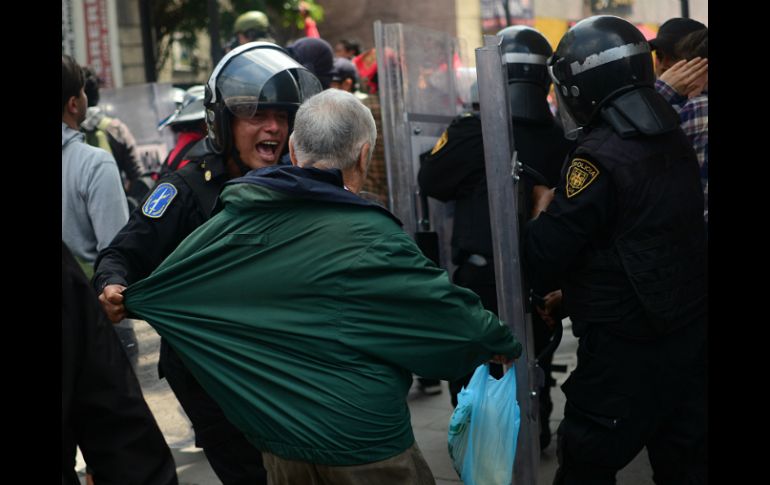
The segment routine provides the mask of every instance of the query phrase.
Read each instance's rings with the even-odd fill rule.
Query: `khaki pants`
[[[273,485],[430,485],[436,485],[431,471],[416,443],[403,452],[388,459],[363,465],[347,466],[329,466],[284,459],[267,452],[263,452],[263,461],[268,474],[268,484]]]

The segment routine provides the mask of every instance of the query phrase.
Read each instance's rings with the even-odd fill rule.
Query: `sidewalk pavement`
[[[194,446],[194,437],[188,420],[165,381],[157,379],[157,367],[159,340],[157,333],[143,321],[134,320],[134,326],[140,349],[140,355],[137,373],[146,399],[172,451],[175,460],[180,485],[217,485],[221,483],[211,469],[202,450]],[[454,470],[447,449],[447,427],[452,411],[447,383],[442,381],[442,393],[427,397],[417,389],[416,382],[410,391],[408,398],[415,438],[434,475],[437,485],[462,484]],[[554,407],[550,420],[550,426],[554,436],[548,448],[541,453],[537,485],[551,484],[557,467],[555,431],[563,418],[565,398],[559,387],[575,367],[577,342],[571,332],[569,321],[565,320],[564,336],[554,358],[554,363],[567,366],[567,373],[553,373],[558,385],[551,390]],[[652,485],[652,474],[647,455],[644,451],[624,469],[617,474],[618,485]],[[78,454],[78,472],[83,478],[84,466],[82,458]]]

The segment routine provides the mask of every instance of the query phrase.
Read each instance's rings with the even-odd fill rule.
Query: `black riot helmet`
[[[272,109],[287,111],[291,120],[302,102],[322,90],[319,80],[304,67],[291,58],[283,49],[274,44],[266,42],[252,42],[240,46],[227,53],[216,66],[206,86],[204,102],[210,147],[218,154],[227,154],[232,146],[231,116],[249,119],[259,110]]]
[[[554,82],[566,133],[575,125],[585,127],[600,117],[611,124],[621,134],[640,132],[644,134],[656,134],[671,130],[678,124],[676,114],[666,101],[654,91],[655,77],[651,52],[644,35],[630,22],[615,16],[593,16],[578,22],[564,35],[548,64],[550,74]]]
[[[551,46],[545,37],[535,29],[528,26],[518,25],[506,27],[496,34],[501,40],[501,53],[507,69],[508,79],[508,90],[511,107],[511,115],[514,120],[524,120],[550,122],[552,118],[547,101],[547,96],[550,88],[551,82],[546,63],[553,53]]]

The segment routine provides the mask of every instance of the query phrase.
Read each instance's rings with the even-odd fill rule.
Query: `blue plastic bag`
[[[465,485],[507,485],[511,483],[518,433],[520,426],[520,410],[516,397],[516,383],[515,372],[513,367],[499,380],[489,375],[489,364],[482,364],[475,371],[467,387],[463,388],[458,395],[458,404],[450,419],[448,435],[448,448],[455,469]]]

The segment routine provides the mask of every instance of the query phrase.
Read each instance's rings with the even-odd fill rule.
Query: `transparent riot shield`
[[[531,318],[525,308],[519,250],[519,193],[523,185],[518,183],[521,170],[515,156],[515,149],[507,88],[507,71],[504,67],[500,49],[500,40],[495,36],[484,36],[484,47],[476,49],[476,60],[485,162],[492,230],[493,256],[496,277],[499,315],[506,322],[523,346],[523,351],[515,366],[517,382],[517,397],[521,412],[521,421],[514,467],[513,484],[518,485],[536,484],[539,464],[538,383],[542,378],[542,371],[536,364]]]
[[[417,180],[420,154],[432,148],[448,125],[462,110],[462,83],[457,83],[457,71],[462,63],[461,41],[445,33],[399,23],[387,24],[377,21],[374,26],[379,88],[382,117],[382,127],[389,194],[389,208],[404,224],[405,231],[420,242],[420,238],[435,232],[439,241],[440,265],[452,272],[454,268],[451,262],[451,237],[453,204],[446,204],[420,195]]]
[[[176,110],[173,95],[173,86],[169,83],[151,83],[133,85],[112,89],[100,89],[100,105],[108,116],[117,117],[127,125],[136,140],[138,155],[147,172],[159,172],[163,161],[168,153],[174,147],[174,138],[170,130],[157,131],[158,123]]]

